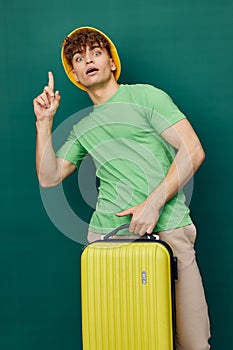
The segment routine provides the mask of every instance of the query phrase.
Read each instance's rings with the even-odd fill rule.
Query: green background
[[[120,83],[150,83],[167,91],[186,114],[200,137],[206,152],[206,160],[195,177],[194,192],[191,203],[192,215],[198,229],[197,252],[206,290],[212,327],[212,350],[231,349],[233,341],[232,328],[233,301],[232,226],[232,100],[232,52],[232,23],[233,3],[229,0],[176,0],[155,0],[143,1],[121,0],[110,2],[105,0],[93,2],[75,1],[44,1],[37,2],[12,0],[8,3],[1,1],[0,8],[1,42],[0,60],[1,112],[1,231],[0,266],[0,348],[4,350],[81,349],[80,282],[80,256],[83,246],[63,235],[51,222],[43,206],[35,170],[35,121],[32,105],[33,98],[40,93],[47,80],[47,70],[53,70],[57,87],[63,97],[55,122],[55,128],[70,115],[91,104],[87,96],[70,83],[64,73],[60,60],[60,45],[65,36],[77,26],[88,25],[97,27],[107,33],[117,45],[123,66]],[[71,177],[64,185],[71,205],[85,217],[89,216],[90,208],[77,199],[72,187],[76,185],[76,177]]]

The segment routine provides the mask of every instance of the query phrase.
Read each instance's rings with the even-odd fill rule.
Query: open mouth
[[[94,75],[97,71],[98,73],[99,69],[94,67],[91,67],[87,69],[86,74],[87,75]]]

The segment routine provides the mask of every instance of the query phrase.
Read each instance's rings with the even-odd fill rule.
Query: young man
[[[74,126],[67,141],[56,154],[53,149],[51,136],[52,132],[53,119],[60,102],[60,95],[58,91],[54,92],[54,77],[49,71],[49,82],[40,95],[34,99],[34,109],[37,119],[36,123],[37,131],[36,163],[39,182],[44,187],[55,186],[76,170],[85,156],[90,153],[95,163],[100,184],[97,204],[89,226],[88,241],[92,242],[124,223],[130,223],[129,230],[120,233],[129,237],[141,236],[146,233],[159,232],[161,238],[171,244],[179,261],[179,278],[176,289],[177,319],[177,350],[206,350],[210,348],[208,341],[210,335],[208,313],[200,274],[196,263],[194,246],[196,231],[189,214],[189,210],[185,204],[185,198],[182,188],[197,170],[204,159],[204,152],[197,136],[184,114],[177,108],[168,95],[161,90],[148,85],[119,85],[117,81],[120,74],[121,66],[116,48],[110,39],[102,32],[94,28],[83,27],[75,30],[64,40],[62,48],[62,60],[65,71],[71,81],[77,86],[87,92],[94,105],[93,111]]]

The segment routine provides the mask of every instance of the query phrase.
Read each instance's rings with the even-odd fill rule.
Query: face
[[[113,73],[116,69],[113,59],[109,57],[108,51],[104,48],[101,48],[98,44],[91,46],[87,46],[84,50],[75,52],[72,59],[73,71],[76,80],[88,89],[90,89],[97,86],[101,86],[112,79],[115,79]]]

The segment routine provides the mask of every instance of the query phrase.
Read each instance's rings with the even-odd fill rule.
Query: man
[[[34,99],[34,109],[37,119],[36,123],[37,131],[36,164],[39,181],[43,187],[55,186],[76,170],[86,155],[90,154],[94,161],[100,182],[98,201],[89,226],[88,241],[91,242],[124,223],[130,223],[129,230],[120,234],[132,237],[142,236],[146,233],[159,232],[161,238],[171,244],[179,262],[179,278],[176,289],[177,319],[177,334],[176,341],[178,350],[206,350],[210,348],[208,342],[210,335],[208,313],[200,274],[196,263],[194,246],[196,231],[189,214],[182,188],[200,166],[204,159],[204,152],[197,136],[184,114],[177,108],[168,95],[161,90],[148,85],[121,85],[117,83],[121,68],[119,57],[115,46],[105,34],[95,28],[83,27],[75,30],[64,40],[62,48],[62,60],[65,71],[71,81],[78,87],[86,91],[93,103],[93,111],[74,126],[67,141],[56,154],[53,149],[51,136],[52,132],[53,119],[60,102],[60,95],[58,91],[54,92],[54,78],[50,71],[48,85],[38,97]]]

